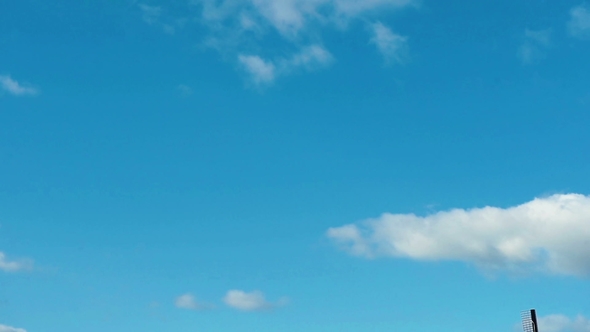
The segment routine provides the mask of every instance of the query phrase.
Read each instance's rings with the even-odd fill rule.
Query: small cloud
[[[590,39],[590,8],[587,4],[583,4],[570,9],[570,19],[568,23],[568,30],[571,36],[581,39]]]
[[[243,311],[254,311],[259,310],[266,309],[270,307],[270,303],[266,301],[264,296],[262,292],[256,291],[249,293],[239,290],[230,290],[224,298],[224,302],[229,306]]]
[[[541,53],[540,52],[537,48],[532,45],[528,43],[524,43],[519,49],[518,54],[518,56],[523,64],[531,64],[535,63],[538,59],[542,57]]]
[[[153,24],[157,22],[158,22],[162,12],[161,7],[157,6],[151,6],[144,4],[140,4],[138,5],[142,12],[142,17],[145,22],[149,24]]]
[[[152,6],[144,4],[138,4],[142,14],[143,21],[150,25],[154,26],[159,27],[167,34],[174,35],[177,27],[182,27],[185,23],[183,19],[179,19],[174,22],[170,23],[163,23],[163,21],[169,21],[163,15],[162,7],[158,6]]]
[[[539,44],[540,45],[545,46],[547,47],[551,45],[551,39],[552,31],[551,29],[537,30],[533,30],[525,29],[525,37],[529,40],[533,41]]]
[[[297,53],[288,58],[281,58],[274,62],[269,60],[265,60],[259,56],[251,56],[240,55],[238,58],[239,62],[250,75],[254,83],[258,85],[269,84],[273,82],[277,77],[289,74],[301,68],[310,71],[329,65],[334,61],[332,54],[321,45],[315,44],[310,46],[304,47]]]
[[[229,306],[236,309],[243,311],[257,311],[275,308],[286,305],[288,302],[288,298],[283,298],[275,303],[268,302],[265,298],[263,293],[259,291],[254,291],[249,293],[239,290],[230,290],[223,299],[224,303]]]
[[[519,49],[518,55],[521,60],[523,64],[534,64],[538,62],[545,57],[545,50],[551,46],[552,29],[538,30],[532,30],[526,29],[525,31],[523,43]]]
[[[162,27],[165,33],[172,35],[175,34],[176,30],[175,27],[172,26],[168,24],[163,24]]]
[[[28,332],[24,329],[20,328],[15,328],[13,327],[0,324],[0,332]]]
[[[255,31],[259,32],[261,31],[261,27],[260,26],[257,22],[252,16],[247,14],[243,12],[242,14],[241,12],[239,24],[241,28],[245,31]]]
[[[352,224],[331,228],[327,232],[327,236],[343,249],[353,255],[367,258],[382,257],[405,258],[421,261],[460,261],[470,263],[487,270],[502,270],[518,272],[540,272],[563,275],[590,276],[590,252],[587,247],[590,240],[590,197],[578,194],[560,194],[533,200],[517,206],[506,208],[488,207],[468,209],[455,209],[439,212],[422,217],[411,214],[392,214],[386,213],[375,219],[371,219],[359,224]]]
[[[6,256],[3,252],[0,252],[0,270],[1,270],[5,272],[17,272],[22,271],[31,270],[33,266],[33,262],[29,260],[11,261],[8,260]]]
[[[210,306],[205,304],[199,303],[193,295],[189,293],[180,296],[176,298],[175,303],[176,308],[191,310],[202,310],[210,308]]]
[[[10,76],[6,75],[0,75],[0,86],[1,90],[5,91],[15,96],[30,96],[35,95],[39,92],[35,88],[24,86],[15,80],[13,80]]]
[[[538,318],[539,330],[545,332],[590,332],[590,320],[583,316],[579,315],[573,319],[561,314],[555,314],[547,316]]]
[[[192,88],[186,85],[182,84],[181,84],[177,86],[177,88],[183,96],[188,96],[193,94],[193,92]]]
[[[379,22],[378,22],[371,25],[371,31],[373,36],[371,37],[370,42],[374,44],[382,55],[387,63],[393,63],[402,64],[407,61],[409,54],[407,42],[408,38],[395,33],[391,29]]]
[[[249,74],[254,82],[259,85],[272,83],[275,79],[275,66],[271,61],[266,61],[259,56],[251,55],[239,55],[238,59],[240,63]]]
[[[329,65],[334,59],[331,53],[321,46],[316,44],[304,48],[298,53],[294,55],[291,59],[287,60],[285,64],[286,66],[295,68],[298,67],[303,67],[309,70],[318,67]]]

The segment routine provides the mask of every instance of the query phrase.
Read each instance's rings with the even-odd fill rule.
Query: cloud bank
[[[230,307],[243,311],[257,311],[270,309],[285,305],[287,303],[287,299],[284,298],[275,303],[270,302],[266,300],[264,295],[261,291],[246,292],[239,290],[230,290],[223,299],[224,303]]]
[[[539,326],[539,330],[545,332],[590,332],[590,320],[583,316],[579,314],[576,318],[572,319],[564,315],[557,314],[555,315],[551,315],[539,318],[538,321]]]
[[[561,194],[543,198],[537,198],[524,204],[508,208],[489,207],[469,209],[456,209],[437,213],[423,217],[412,214],[384,214],[379,218],[367,220],[358,224],[351,224],[329,229],[326,235],[343,249],[353,255],[367,258],[384,257],[406,258],[424,261],[434,261],[447,260],[469,262],[486,269],[497,269],[528,272],[540,271],[554,274],[584,276],[590,275],[590,197],[578,194]]]
[[[10,261],[3,252],[0,252],[0,271],[9,272],[16,272],[33,269],[32,268],[33,264],[31,260]]]
[[[32,96],[37,94],[38,92],[37,90],[31,87],[25,86],[21,84],[7,75],[0,75],[0,89],[12,95],[17,96]]]
[[[21,328],[16,328],[0,324],[0,332],[27,332],[27,331]]]

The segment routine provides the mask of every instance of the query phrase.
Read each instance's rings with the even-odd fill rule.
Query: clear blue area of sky
[[[535,305],[545,314],[590,315],[588,279],[545,275],[515,276],[503,273],[488,275],[469,264],[388,259],[362,260],[338,251],[325,237],[326,229],[392,212],[424,215],[438,210],[487,206],[510,207],[557,191],[590,194],[590,42],[568,36],[569,10],[580,1],[424,1],[420,6],[370,16],[408,37],[409,62],[387,66],[369,40],[363,21],[353,21],[346,29],[320,28],[322,41],[336,59],[328,68],[282,76],[264,89],[253,88],[234,60],[201,45],[208,32],[196,23],[171,35],[143,21],[136,3],[121,1],[18,0],[0,2],[0,74],[37,86],[40,94],[30,97],[0,96],[0,250],[11,256],[35,259],[35,271],[0,275],[0,324],[26,328],[28,332],[161,331],[351,332],[356,331],[512,331],[521,311]],[[228,289],[261,290],[271,302],[287,295],[291,303],[270,312],[243,313],[224,307],[221,299]],[[518,54],[527,30],[551,29],[552,42],[534,64],[523,64]],[[196,313],[174,307],[174,298],[188,292],[217,308]],[[184,95],[177,86],[189,86],[193,93]],[[172,7],[178,0],[151,4]]]

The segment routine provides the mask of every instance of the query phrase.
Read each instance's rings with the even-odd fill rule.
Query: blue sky
[[[590,332],[590,179],[588,175],[590,131],[590,4],[579,1],[284,0],[56,1],[24,0],[0,2],[0,332],[85,331],[309,331],[518,331],[521,310],[537,307],[542,332]]]

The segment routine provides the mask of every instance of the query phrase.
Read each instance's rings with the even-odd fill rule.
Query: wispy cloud
[[[527,40],[533,41],[540,45],[545,46],[547,47],[551,45],[551,41],[552,29],[536,30],[525,29],[525,36]]]
[[[409,54],[407,42],[409,38],[395,33],[391,29],[380,22],[378,22],[371,25],[372,35],[370,42],[374,44],[385,59],[386,63],[391,64],[393,63],[402,64],[407,61]]]
[[[236,59],[239,67],[249,73],[254,83],[258,85],[274,82],[278,77],[295,72],[297,68],[318,68],[332,62],[334,57],[324,46],[320,46],[323,32],[328,29],[344,32],[351,21],[358,20],[366,21],[390,11],[414,5],[419,0],[233,0],[191,0],[192,10],[201,10],[198,20],[207,32],[202,45],[218,50],[226,59]],[[402,62],[406,49],[406,37],[400,36],[388,30],[390,34],[384,34],[385,30],[381,28],[379,36],[374,39],[378,47],[390,62]],[[162,15],[160,7],[144,6],[144,20],[152,25]],[[289,55],[285,50],[291,50]]]
[[[485,207],[467,210],[463,209],[455,209],[422,217],[411,214],[383,214],[380,218],[368,220],[359,224],[352,224],[329,229],[326,235],[345,250],[354,255],[369,258],[385,256],[427,261],[450,260],[469,262],[486,269],[499,269],[523,272],[541,271],[555,274],[585,276],[590,275],[590,251],[587,246],[590,241],[590,196],[575,194],[565,194],[536,199],[524,204],[508,208]]]
[[[229,306],[236,309],[243,311],[257,311],[270,309],[286,305],[288,301],[285,297],[281,299],[275,303],[270,302],[266,300],[264,295],[261,291],[246,292],[239,290],[230,290],[223,299],[224,303]]]
[[[175,303],[176,308],[191,310],[200,310],[209,309],[211,306],[197,301],[194,295],[188,293],[180,296],[176,298]]]
[[[0,75],[0,88],[4,91],[15,96],[30,96],[38,94],[38,90],[32,87],[24,85],[18,82],[7,75]]]
[[[149,24],[153,24],[156,23],[159,19],[161,15],[162,10],[161,7],[157,6],[152,6],[144,4],[140,4],[138,5],[142,12],[142,17],[145,22]]]
[[[571,36],[582,39],[590,39],[590,7],[586,4],[582,4],[575,7],[570,10],[570,19],[568,23],[568,30]]]
[[[154,6],[143,4],[137,4],[141,11],[143,21],[150,25],[160,26],[164,32],[170,34],[174,34],[176,30],[175,26],[171,24],[163,23],[161,22],[162,18],[162,7],[158,6]]]
[[[182,84],[181,84],[177,86],[178,91],[184,96],[189,96],[193,94],[193,89],[189,86]]]
[[[295,54],[290,58],[283,61],[283,66],[286,70],[290,70],[294,68],[298,68],[302,67],[308,70],[311,70],[329,65],[333,60],[333,55],[322,46],[318,45],[312,45],[307,47],[302,48],[300,52]]]
[[[274,61],[264,59],[257,55],[238,55],[238,59],[244,70],[249,74],[252,81],[257,85],[267,85],[273,82],[277,77],[291,73],[299,69],[310,71],[327,66],[333,62],[333,55],[320,45],[312,45],[301,49],[298,53],[294,54],[289,58],[280,58]]]
[[[590,320],[584,316],[580,315],[573,319],[564,315],[558,314],[538,318],[538,322],[539,326],[539,330],[545,332],[590,332]]]
[[[238,57],[239,62],[250,76],[254,83],[258,84],[266,84],[270,83],[274,81],[276,76],[276,69],[274,64],[261,58],[260,56],[254,55],[246,55],[240,54]]]
[[[0,324],[0,332],[28,332],[24,329],[20,328],[16,328],[9,326]]]
[[[13,261],[9,260],[3,252],[0,252],[0,271],[9,272],[15,272],[24,271],[32,269],[34,263],[30,260],[25,260]]]
[[[532,30],[526,29],[524,35],[524,39],[523,43],[519,49],[518,55],[522,63],[528,65],[537,63],[545,57],[546,49],[551,46],[552,29],[538,30]]]
[[[221,24],[227,27],[233,25],[240,27],[239,23],[245,15],[249,18],[248,22],[254,22],[259,25],[269,27],[288,39],[298,36],[313,25],[320,24],[324,26],[328,24],[336,24],[341,26],[351,20],[368,13],[404,7],[415,4],[415,0],[366,0],[362,1],[354,0],[227,0],[223,1],[211,0],[196,0],[192,2],[203,7],[203,20],[208,23]]]

